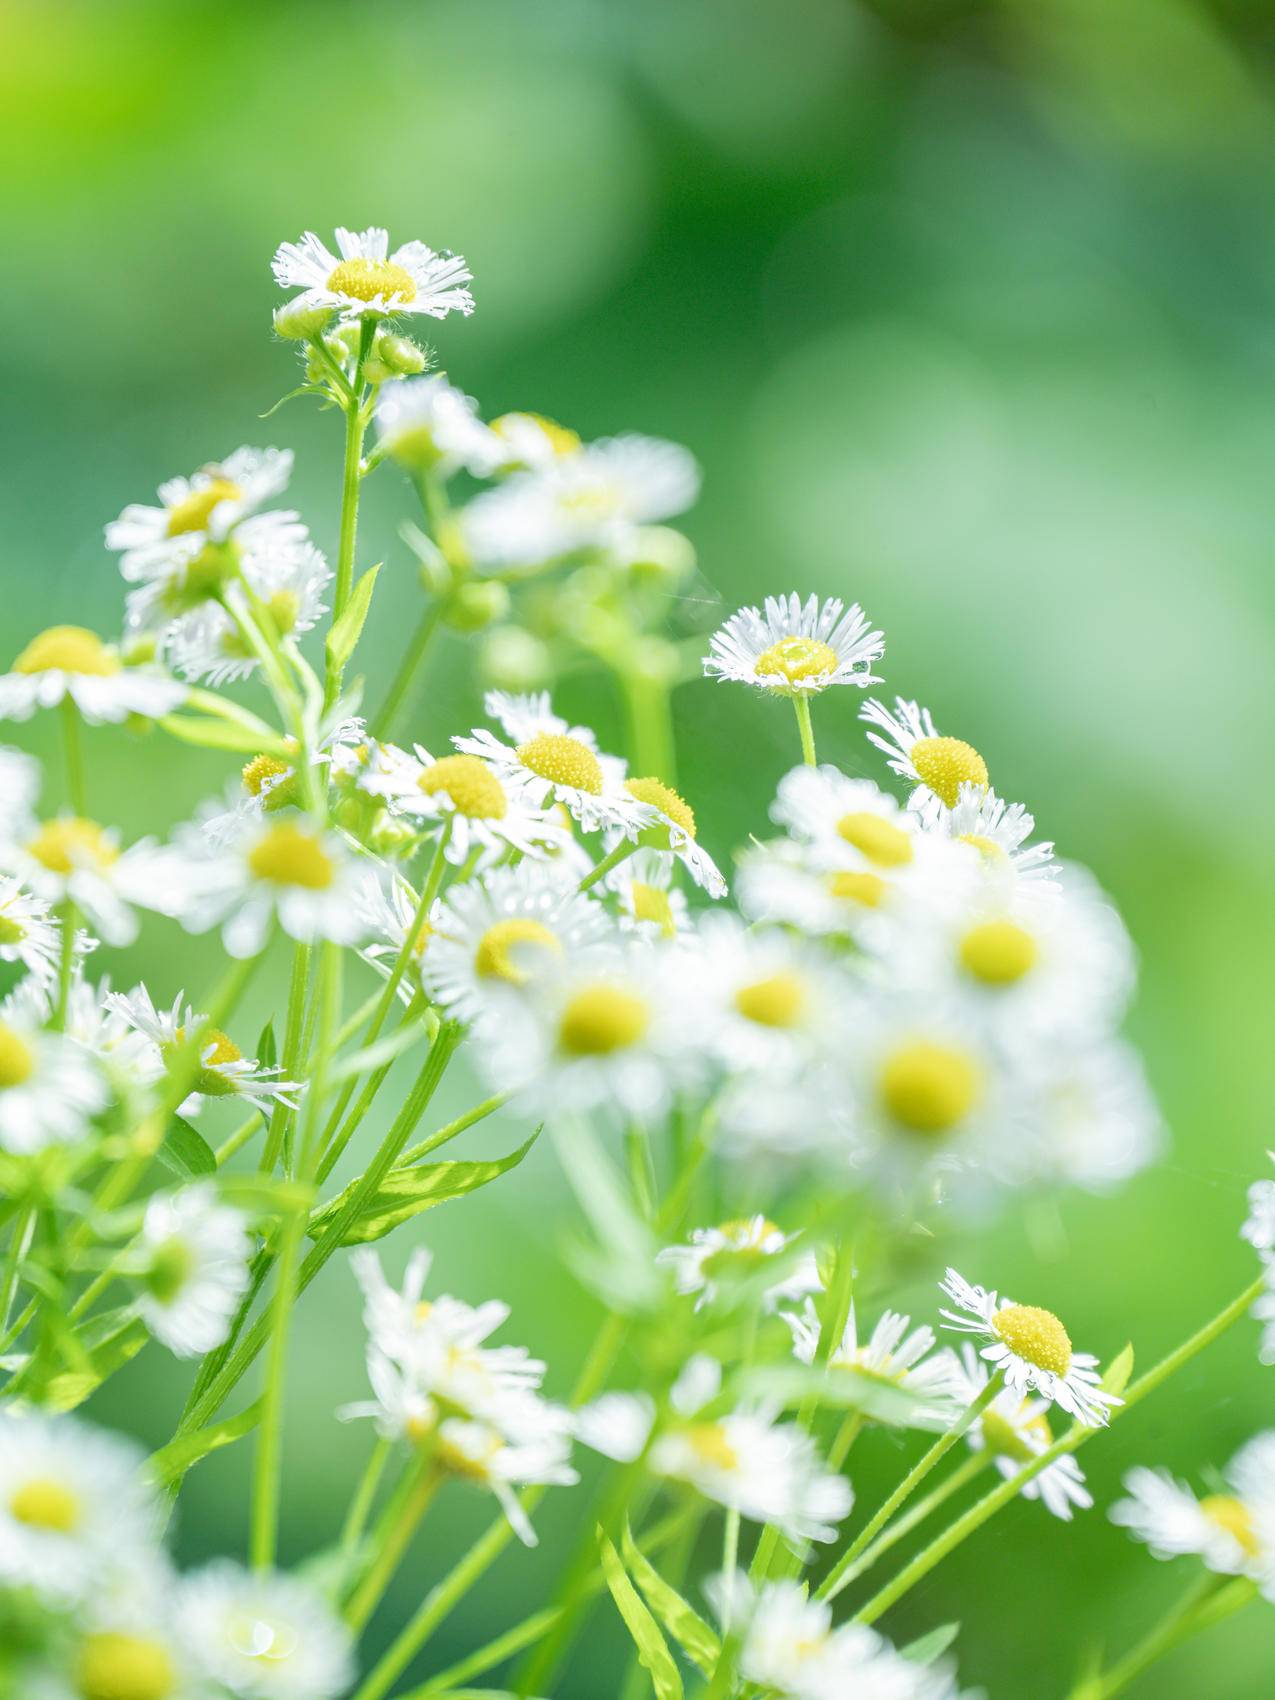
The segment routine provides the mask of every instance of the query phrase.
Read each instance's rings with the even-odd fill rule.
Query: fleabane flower
[[[1007,1387],[1022,1396],[1034,1390],[1049,1404],[1055,1404],[1088,1427],[1104,1426],[1108,1421],[1111,1408],[1124,1402],[1102,1388],[1095,1356],[1075,1352],[1065,1327],[1054,1314],[1035,1306],[1020,1305],[991,1291],[970,1284],[951,1267],[940,1286],[959,1310],[942,1310],[946,1327],[975,1335],[989,1343],[981,1348],[980,1356],[1004,1374]]]
[[[295,639],[312,629],[328,610],[323,596],[333,576],[323,553],[303,533],[299,537],[253,532],[251,545],[245,539],[236,566],[254,593],[279,640]],[[223,590],[224,601],[204,598],[166,627],[161,640],[163,651],[183,678],[206,681],[214,686],[249,677],[261,663],[240,622],[246,618],[261,621],[261,610],[251,605],[242,585],[231,578]],[[222,548],[239,549],[237,539]]]
[[[815,949],[780,932],[748,929],[733,914],[718,912],[703,917],[694,955],[686,954],[685,971],[694,988],[706,1045],[716,1053],[725,1069],[752,1073],[792,1074],[814,1059],[838,1029],[846,1008],[840,977]]]
[[[1275,1260],[1275,1180],[1264,1178],[1255,1182],[1249,1187],[1247,1197],[1249,1212],[1241,1230],[1241,1235],[1258,1253],[1264,1262]],[[1275,1153],[1267,1153],[1274,1162]]]
[[[865,1393],[864,1407],[878,1420],[892,1425],[925,1429],[944,1428],[953,1421],[964,1401],[949,1353],[935,1353],[935,1334],[927,1324],[912,1328],[909,1316],[888,1310],[882,1313],[867,1339],[860,1342],[855,1308],[852,1303],[842,1337],[827,1356],[827,1369],[857,1378]],[[784,1316],[793,1333],[793,1355],[801,1362],[811,1366],[816,1363],[822,1323],[812,1302],[808,1299],[802,1311]],[[889,1394],[896,1388],[909,1396],[909,1403],[890,1402]],[[885,1397],[878,1410],[873,1408],[872,1395],[884,1391]]]
[[[158,719],[175,708],[186,698],[186,687],[154,669],[126,666],[117,651],[84,627],[65,625],[48,628],[31,640],[16,658],[9,673],[0,678],[0,718],[26,720],[39,708],[52,708],[68,697],[88,723],[121,722],[132,714]]]
[[[870,668],[884,653],[884,634],[871,628],[869,620],[857,603],[847,609],[839,597],[820,602],[813,594],[803,603],[796,593],[766,599],[762,611],[753,605],[739,610],[710,639],[710,652],[703,662],[705,674],[720,680],[740,682],[787,696],[810,696],[837,684],[864,688],[877,681]]]
[[[618,925],[622,931],[653,942],[666,942],[685,935],[691,928],[691,917],[685,894],[673,884],[674,857],[652,850],[640,849],[614,867],[604,876],[602,883],[606,890],[614,894],[618,907]]]
[[[218,1561],[182,1579],[175,1594],[174,1619],[181,1626],[182,1641],[203,1673],[242,1700],[334,1700],[347,1692],[356,1675],[350,1632],[317,1590],[299,1578],[263,1571],[250,1572],[228,1561]]]
[[[1025,1397],[1010,1387],[1000,1391],[967,1430],[966,1441],[971,1450],[988,1452],[998,1473],[1007,1480],[1016,1476],[1022,1467],[1049,1449],[1054,1439],[1044,1401]],[[1070,1521],[1075,1509],[1088,1509],[1094,1504],[1075,1456],[1063,1453],[1019,1489],[1024,1499],[1038,1499],[1054,1517]],[[991,1373],[968,1342],[961,1347],[960,1356],[949,1352],[954,1383],[962,1409],[972,1404],[987,1386]]]
[[[52,918],[49,902],[26,891],[18,878],[0,877],[0,961],[20,964],[25,971],[47,981],[57,974],[61,947],[60,925]]]
[[[106,992],[104,1005],[154,1046],[160,1068],[170,1067],[188,1035],[203,1027],[198,1062],[189,1094],[179,1108],[184,1116],[198,1115],[206,1100],[237,1097],[262,1107],[280,1102],[295,1110],[303,1084],[284,1079],[280,1067],[263,1067],[256,1059],[245,1057],[233,1040],[221,1029],[207,1028],[180,991],[169,1009],[157,1009],[145,984],[139,984],[127,993]]]
[[[515,1534],[529,1548],[539,1543],[528,1516],[513,1491],[515,1486],[573,1486],[580,1478],[569,1460],[573,1428],[569,1413],[538,1398],[528,1398],[518,1407],[506,1406],[499,1424],[446,1416],[439,1425],[434,1462],[452,1476],[487,1489],[494,1495]]]
[[[672,1269],[678,1293],[696,1295],[697,1310],[745,1285],[751,1288],[766,1277],[767,1265],[774,1264],[773,1278],[761,1287],[760,1300],[766,1311],[774,1311],[781,1302],[794,1302],[823,1288],[814,1254],[808,1250],[792,1251],[799,1236],[785,1233],[761,1214],[712,1227],[698,1228],[691,1232],[689,1243],[666,1246],[657,1253],[656,1262]]]
[[[407,315],[424,315],[441,319],[454,310],[466,315],[473,311],[473,297],[465,286],[472,276],[462,256],[434,251],[416,239],[390,251],[387,230],[374,226],[358,233],[338,226],[336,233],[336,255],[313,232],[306,232],[298,242],[285,242],[278,248],[271,266],[279,287],[304,291],[289,303],[290,311],[328,308],[346,319]]]
[[[657,856],[682,866],[698,886],[715,900],[727,895],[727,883],[713,859],[697,841],[697,825],[694,810],[677,791],[655,776],[632,776],[624,779],[624,789],[628,796],[655,813],[646,819],[635,816],[607,832],[603,844],[609,853],[626,839]]]
[[[0,844],[0,863],[12,869],[35,895],[52,904],[71,903],[108,944],[123,946],[133,942],[138,932],[137,907],[172,914],[172,902],[165,875],[170,862],[165,851],[148,839],[123,849],[117,832],[87,818],[68,814],[43,822],[20,839]]]
[[[174,1193],[153,1196],[148,1203],[137,1248],[142,1261],[138,1309],[150,1332],[178,1357],[200,1356],[221,1344],[227,1336],[232,1318],[247,1287],[251,1243],[243,1213],[220,1201],[213,1186],[199,1181]]]
[[[488,866],[516,850],[521,856],[543,856],[561,840],[561,829],[508,773],[476,752],[452,753],[436,758],[417,744],[413,756],[393,764],[368,787],[380,790],[393,814],[431,826],[445,826],[447,832],[446,857],[457,865],[463,864],[477,851],[480,866]]]
[[[144,1581],[136,1580],[121,1600],[97,1592],[35,1666],[22,1669],[23,1694],[37,1700],[205,1700],[207,1685],[181,1644],[179,1628],[174,1619],[175,1600],[172,1578],[158,1562]]]
[[[543,469],[558,459],[578,454],[583,446],[578,433],[542,415],[523,411],[515,411],[497,417],[490,422],[490,429],[499,437],[506,450],[502,466],[506,469]]]
[[[913,786],[907,807],[927,813],[955,808],[963,799],[968,802],[971,794],[962,788],[972,787],[974,796],[986,791],[990,781],[985,760],[973,746],[958,738],[939,734],[930,711],[907,699],[897,698],[894,711],[876,699],[868,699],[859,716],[870,727],[866,737],[886,755],[889,768]]]
[[[380,450],[414,472],[427,472],[444,479],[463,469],[478,478],[492,474],[508,456],[508,446],[478,418],[476,403],[439,374],[404,380],[384,387],[379,394],[375,416]]]
[[[1209,1570],[1225,1575],[1245,1575],[1257,1581],[1266,1598],[1275,1600],[1275,1431],[1265,1431],[1249,1441],[1224,1470],[1224,1491],[1200,1497],[1165,1470],[1137,1467],[1123,1478],[1128,1497],[1112,1507],[1109,1516],[1162,1560],[1187,1555],[1198,1557]]]
[[[988,875],[1029,881],[1038,886],[1053,887],[1057,882],[1053,842],[1029,843],[1036,826],[1034,816],[1020,803],[1007,803],[977,780],[961,782],[953,808],[930,809],[927,824],[948,836],[977,850]]]
[[[419,896],[404,879],[395,875],[387,888],[377,881],[366,882],[360,897],[360,908],[368,941],[358,953],[377,973],[389,980],[410,939],[412,948],[407,952],[397,990],[398,1000],[409,1005],[424,990],[421,973],[426,952],[430,947],[441,906],[437,899],[428,914],[418,918]]]
[[[773,821],[810,850],[811,857],[822,867],[856,869],[889,878],[899,870],[913,868],[922,849],[919,823],[902,810],[896,800],[870,780],[849,777],[831,764],[794,767],[781,780],[769,812]]]
[[[294,458],[291,450],[259,449],[244,446],[218,462],[209,463],[189,477],[174,477],[158,487],[158,505],[131,503],[105,529],[106,548],[121,555],[121,569],[126,580],[145,575],[150,566],[186,549],[179,539],[221,542],[245,518],[287,487]]]
[[[88,1053],[73,1039],[21,1019],[14,1010],[11,1019],[0,1019],[0,1148],[19,1155],[28,1155],[55,1143],[72,1143],[87,1134],[91,1117],[107,1103],[106,1086]]]

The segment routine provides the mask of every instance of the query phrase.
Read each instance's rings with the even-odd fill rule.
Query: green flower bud
[[[508,616],[511,601],[509,591],[503,583],[493,580],[472,580],[458,586],[450,598],[445,615],[446,623],[456,630],[464,632],[478,631]]]
[[[551,655],[548,646],[532,633],[519,626],[508,625],[494,628],[484,640],[480,655],[480,670],[485,681],[493,687],[514,692],[526,692],[546,687],[552,682],[553,670]]]
[[[333,317],[333,309],[325,306],[304,305],[285,304],[274,311],[273,324],[275,333],[282,338],[289,340],[312,340],[322,333]]]
[[[694,547],[684,535],[670,527],[650,526],[637,530],[626,554],[625,564],[630,572],[638,576],[677,580],[684,580],[694,571],[697,559]]]

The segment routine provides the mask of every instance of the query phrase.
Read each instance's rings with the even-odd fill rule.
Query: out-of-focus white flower
[[[242,1700],[335,1700],[346,1692],[356,1676],[350,1632],[317,1591],[298,1578],[267,1572],[251,1572],[221,1560],[183,1578],[177,1590],[173,1613],[184,1644],[202,1672]]]
[[[0,877],[0,960],[20,964],[29,973],[46,981],[57,974],[61,947],[60,927],[51,917],[49,902],[26,891],[18,878]]]
[[[153,1196],[147,1206],[138,1248],[145,1258],[138,1308],[150,1332],[178,1357],[200,1356],[223,1343],[248,1282],[248,1261],[252,1247],[243,1213],[219,1201],[212,1185],[197,1182],[174,1193]]]
[[[33,756],[7,746],[0,746],[0,820],[5,823],[4,836],[20,838],[33,826],[33,811],[40,787],[40,766]]]
[[[1021,803],[1007,803],[979,783],[965,782],[959,785],[956,804],[950,809],[940,806],[930,808],[926,823],[941,833],[978,850],[988,874],[1030,881],[1036,885],[1051,887],[1057,884],[1053,842],[1028,843],[1036,824],[1033,816]]]
[[[56,1032],[46,1031],[17,1018],[0,1021],[0,1148],[25,1156],[54,1143],[72,1143],[88,1131],[89,1118],[104,1106],[107,1095],[104,1082],[86,1051],[74,1040]]]
[[[1227,1490],[1200,1498],[1168,1472],[1139,1466],[1123,1478],[1128,1497],[1111,1508],[1110,1520],[1128,1529],[1133,1537],[1147,1544],[1154,1556],[1161,1559],[1193,1554],[1210,1570],[1223,1574],[1243,1574],[1256,1580],[1267,1599],[1275,1599],[1275,1431],[1266,1431],[1249,1440],[1224,1471]]]
[[[665,1246],[657,1255],[657,1262],[672,1268],[678,1292],[697,1295],[696,1310],[743,1283],[752,1286],[770,1261],[779,1261],[774,1281],[763,1288],[760,1295],[764,1307],[772,1312],[781,1302],[798,1300],[823,1288],[814,1254],[808,1250],[790,1254],[798,1235],[788,1235],[763,1216],[759,1215],[691,1231],[689,1244]]]
[[[154,561],[172,555],[176,538],[221,541],[245,518],[286,487],[294,464],[292,450],[240,448],[221,461],[208,464],[189,477],[173,477],[157,488],[158,505],[130,503],[105,529],[106,548],[121,555],[121,569],[126,580],[136,578]]]
[[[966,1442],[973,1451],[989,1451],[996,1469],[1005,1480],[1016,1476],[1021,1468],[1049,1449],[1054,1439],[1048,1419],[1046,1402],[1024,1397],[1007,1387],[997,1394],[966,1432]],[[1069,1521],[1075,1509],[1088,1509],[1094,1504],[1075,1456],[1064,1454],[1055,1459],[1019,1490],[1025,1499],[1038,1499],[1053,1516]],[[947,1354],[962,1408],[972,1404],[987,1386],[991,1374],[970,1344],[964,1343],[959,1356],[949,1350]]]
[[[474,753],[450,754],[436,759],[418,744],[414,756],[387,765],[380,776],[369,781],[366,789],[383,794],[393,813],[432,825],[446,824],[448,832],[446,858],[460,866],[477,850],[480,864],[487,866],[515,851],[524,856],[541,856],[560,841],[560,829],[530,797],[525,787],[510,782],[497,766]]]
[[[539,414],[515,411],[491,420],[490,429],[501,439],[506,451],[503,465],[511,470],[518,468],[539,470],[551,465],[557,458],[577,454],[583,446],[576,432]]]
[[[843,980],[815,949],[780,932],[748,929],[731,913],[713,913],[702,920],[694,953],[686,952],[683,968],[699,1009],[705,1047],[717,1055],[725,1069],[790,1077],[814,1060],[821,1048],[831,1043],[847,1016]]]
[[[926,1324],[911,1329],[909,1316],[888,1310],[883,1312],[865,1343],[859,1342],[855,1309],[852,1303],[841,1340],[833,1348],[827,1359],[829,1369],[860,1378],[869,1392],[878,1387],[901,1389],[916,1401],[901,1418],[901,1426],[929,1429],[944,1427],[953,1420],[964,1402],[949,1352],[934,1353],[935,1334]],[[808,1299],[802,1312],[784,1317],[792,1329],[794,1356],[807,1365],[815,1364],[822,1325],[814,1305]],[[878,1420],[892,1421],[887,1415]]]
[[[224,589],[224,601],[205,600],[169,624],[162,637],[163,650],[181,676],[191,680],[204,679],[215,686],[250,676],[261,664],[239,621],[247,617],[260,622],[260,611],[250,605],[241,585],[232,580]],[[239,568],[281,639],[295,638],[312,629],[328,608],[322,597],[333,576],[323,553],[306,538],[281,547],[244,548]]]
[[[606,890],[615,894],[619,908],[618,923],[621,930],[650,941],[667,941],[686,935],[692,924],[685,894],[673,885],[674,858],[652,850],[639,850],[609,871],[602,883]]]
[[[835,685],[852,685],[863,688],[878,681],[869,669],[884,652],[884,634],[874,629],[857,603],[847,609],[838,597],[822,602],[813,594],[804,602],[795,594],[767,598],[761,611],[753,605],[739,610],[710,639],[710,652],[703,662],[705,674],[723,681],[741,682],[788,696],[809,696]]]
[[[26,720],[39,708],[52,708],[68,696],[86,721],[93,723],[122,721],[134,714],[158,719],[184,701],[187,688],[160,672],[140,667],[126,667],[115,649],[103,643],[93,632],[79,626],[54,626],[37,635],[16,658],[9,673],[0,678],[0,718]]]
[[[91,820],[73,815],[61,815],[28,830],[21,839],[0,840],[0,860],[36,895],[50,904],[71,903],[110,945],[128,945],[139,931],[134,906],[172,914],[164,871],[168,864],[167,854],[148,839],[121,850],[118,833]]]
[[[462,469],[478,477],[488,476],[508,458],[508,445],[477,417],[477,404],[438,373],[386,385],[380,393],[375,411],[380,449],[410,468],[447,478]]]
[[[631,798],[655,811],[654,819],[645,822],[635,817],[608,832],[604,841],[607,851],[612,850],[625,839],[638,844],[657,856],[668,858],[684,867],[694,882],[716,900],[727,894],[727,883],[712,858],[697,841],[696,817],[690,806],[673,788],[654,777],[630,777],[624,781],[624,789]]]
[[[436,1461],[453,1475],[491,1490],[518,1538],[530,1548],[538,1544],[534,1529],[513,1491],[514,1486],[545,1485],[573,1486],[580,1478],[569,1462],[572,1427],[568,1413],[537,1398],[524,1401],[525,1414],[505,1408],[501,1424],[450,1417],[439,1424]]]
[[[1167,1134],[1138,1053],[1120,1040],[1102,1040],[1034,1046],[1025,1060],[1023,1083],[1030,1110],[1023,1131],[1029,1147],[1025,1166],[1044,1183],[1054,1180],[1099,1192],[1111,1189],[1148,1165],[1163,1147]]]
[[[255,1059],[245,1057],[230,1037],[219,1029],[204,1029],[193,1087],[179,1110],[185,1116],[197,1115],[207,1098],[241,1097],[259,1105],[280,1102],[295,1110],[303,1084],[285,1080],[279,1067],[264,1067]],[[160,1067],[166,1067],[177,1049],[204,1020],[186,1002],[180,991],[169,1010],[157,1009],[145,985],[140,984],[127,993],[105,993],[104,1005],[155,1047]]]
[[[306,232],[298,242],[285,242],[278,248],[271,267],[279,287],[304,291],[288,304],[293,312],[328,307],[345,319],[406,315],[425,315],[442,319],[452,310],[467,315],[473,311],[473,297],[464,286],[472,276],[462,256],[434,251],[416,239],[389,252],[387,230],[375,226],[358,233],[338,226],[335,236],[339,254],[333,254],[313,232]]]
[[[897,697],[893,712],[877,699],[870,699],[862,708],[860,718],[880,731],[867,731],[868,739],[886,754],[889,767],[913,786],[908,807],[931,813],[938,808],[951,809],[986,791],[989,783],[987,766],[979,752],[962,739],[939,734],[929,710],[920,707],[916,702]]]
[[[1253,1183],[1248,1190],[1249,1214],[1241,1230],[1242,1238],[1252,1245],[1262,1259],[1269,1262],[1275,1257],[1275,1180],[1264,1178]],[[1274,1162],[1275,1153],[1267,1153]]]

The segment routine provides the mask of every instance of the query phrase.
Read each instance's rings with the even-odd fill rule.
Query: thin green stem
[[[508,1100],[509,1094],[501,1092],[485,1100],[423,1141],[405,1151],[396,1166],[401,1168],[410,1166],[501,1108]]]
[[[794,691],[792,699],[800,737],[803,760],[806,765],[816,766],[816,755],[809,697],[806,693]]]
[[[372,724],[375,736],[383,740],[390,736],[399,713],[410,691],[421,664],[440,623],[445,604],[441,597],[435,597],[429,603],[423,613],[389,690]]]
[[[635,852],[639,847],[635,841],[622,839],[619,844],[599,861],[580,881],[577,889],[582,892],[590,888],[612,870]]]
[[[1093,1683],[1082,1690],[1087,1700],[1108,1700],[1124,1691],[1132,1681],[1193,1635],[1239,1610],[1257,1596],[1257,1585],[1249,1579],[1222,1577],[1207,1574],[1197,1580],[1152,1629],[1121,1659]]]
[[[381,1540],[374,1560],[349,1602],[344,1615],[351,1628],[357,1633],[361,1632],[373,1614],[401,1561],[414,1534],[440,1485],[441,1476],[429,1459],[422,1459],[416,1467],[412,1488],[398,1515]]]
[[[339,1544],[342,1574],[348,1571],[362,1540],[372,1505],[391,1452],[391,1442],[383,1436],[378,1436],[373,1446],[365,1469],[349,1505],[342,1529]]]
[[[836,1588],[826,1597],[831,1600],[871,1567],[889,1550],[972,1480],[982,1473],[992,1461],[992,1455],[986,1448],[972,1453],[937,1486],[889,1523],[880,1534],[843,1573]]]
[[[375,334],[375,319],[368,317],[361,322],[360,343],[356,361],[352,393],[345,405],[346,424],[342,482],[342,499],[333,604],[333,623],[339,620],[349,600],[353,585],[361,478],[362,453],[367,420],[364,368]],[[343,668],[337,667],[328,674],[325,691],[325,706],[331,706],[340,694]]]
[[[311,946],[299,940],[294,946],[290,985],[286,1016],[283,1054],[284,1078],[294,1079],[300,1055],[306,998],[309,978]],[[273,1107],[260,1164],[261,1173],[273,1174],[284,1146],[289,1119],[295,1112],[278,1099]]]
[[[633,770],[640,774],[658,777],[666,784],[676,785],[674,742],[670,709],[670,693],[666,683],[643,673],[620,669],[619,676],[628,709],[630,728],[630,751]]]
[[[65,1028],[74,973],[75,951],[79,917],[77,906],[68,898],[59,908],[59,918],[61,927],[58,988],[58,996],[51,1025],[59,1031]]]
[[[37,1213],[34,1204],[26,1202],[15,1213],[0,1284],[0,1335],[7,1334],[14,1299],[18,1289],[20,1265],[28,1250],[35,1226]]]

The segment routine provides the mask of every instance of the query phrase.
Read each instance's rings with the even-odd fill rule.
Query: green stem
[[[1087,1700],[1108,1700],[1124,1691],[1133,1680],[1194,1634],[1240,1609],[1257,1596],[1257,1585],[1251,1581],[1207,1574],[1195,1582],[1154,1627],[1121,1659],[1096,1681],[1081,1689]]]
[[[79,711],[72,697],[68,694],[63,697],[60,707],[62,720],[65,755],[68,800],[74,813],[81,817],[87,816],[87,791],[82,749]]]
[[[0,1280],[0,1334],[7,1334],[14,1299],[18,1290],[20,1264],[29,1246],[36,1222],[36,1207],[30,1203],[24,1203],[15,1215],[4,1266],[3,1276]]]
[[[307,942],[297,942],[294,947],[283,1051],[285,1078],[294,1080],[300,1054],[309,974],[311,947]],[[282,1102],[276,1101],[272,1111],[260,1165],[261,1172],[267,1174],[274,1172],[284,1146],[289,1118],[295,1113]]]
[[[968,1483],[976,1478],[992,1462],[992,1453],[982,1448],[968,1457],[937,1486],[892,1521],[883,1531],[842,1574],[837,1585],[826,1597],[831,1600],[876,1563],[880,1557],[908,1534]]]
[[[674,745],[670,708],[670,694],[666,683],[643,674],[621,669],[619,676],[627,704],[630,724],[630,750],[633,769],[639,774],[657,777],[670,786],[676,784]]]
[[[433,1468],[431,1460],[421,1460],[416,1469],[412,1488],[399,1514],[381,1541],[374,1561],[350,1600],[344,1615],[356,1635],[364,1628],[374,1612],[400,1563],[417,1528],[440,1485],[441,1475]]]
[[[581,893],[590,888],[612,870],[635,852],[639,846],[634,840],[622,839],[619,844],[599,861],[579,882],[578,889]]]
[[[390,736],[396,719],[411,688],[421,663],[439,625],[445,604],[441,597],[435,597],[426,607],[389,690],[372,724],[375,736],[383,740]]]
[[[346,425],[342,485],[342,499],[332,618],[334,623],[341,617],[353,589],[363,445],[366,426],[364,366],[375,335],[375,320],[369,317],[362,320],[360,342],[355,368],[352,394],[345,407]],[[325,706],[330,707],[340,695],[343,669],[338,667],[328,674],[325,692]]]
[[[65,1029],[71,989],[74,976],[75,948],[79,917],[77,906],[68,898],[59,908],[61,929],[58,989],[58,997],[51,1025],[60,1031]]]
[[[395,1167],[402,1168],[410,1166],[480,1121],[500,1109],[508,1101],[509,1093],[498,1093],[479,1104],[423,1141],[405,1151]]]
[[[809,697],[806,693],[794,692],[792,698],[800,736],[803,760],[806,765],[816,766],[816,756]]]

